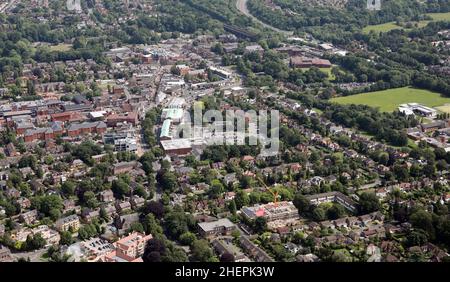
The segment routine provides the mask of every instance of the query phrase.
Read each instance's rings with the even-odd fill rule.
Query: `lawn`
[[[450,98],[443,97],[438,93],[426,90],[409,87],[404,87],[402,88],[390,89],[386,90],[341,97],[331,99],[331,101],[341,104],[362,104],[377,108],[381,111],[388,112],[394,111],[400,104],[416,102],[431,107],[435,107],[444,105],[450,103]]]
[[[50,46],[50,49],[53,51],[69,51],[72,47],[72,45],[71,44],[67,44],[61,43],[61,44]]]
[[[434,21],[450,21],[450,12],[446,12],[448,13],[430,13],[426,15],[428,15],[432,17]]]
[[[397,23],[394,22],[389,22],[387,23],[375,25],[370,25],[363,28],[363,33],[368,33],[371,31],[373,31],[377,33],[382,32],[387,32],[394,29],[401,29],[402,27],[395,24]]]
[[[450,104],[445,104],[445,105],[437,107],[435,108],[442,112],[446,113],[450,113]]]
[[[370,31],[379,32],[387,32],[396,29],[404,29],[403,27],[398,25],[394,22],[389,22],[387,23],[375,25],[370,25],[363,28],[363,33],[369,33]],[[450,21],[450,12],[446,13],[428,13],[427,15],[431,17],[434,21]],[[418,21],[418,27],[423,27],[427,25],[430,21],[428,20]]]
[[[331,81],[335,79],[335,77],[331,72],[332,68],[319,68],[322,72],[328,75],[328,80],[332,80]],[[301,68],[302,71],[305,72],[310,68]]]

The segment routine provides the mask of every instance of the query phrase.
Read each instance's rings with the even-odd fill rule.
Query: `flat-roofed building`
[[[161,116],[163,120],[168,119],[170,119],[174,124],[177,123],[177,124],[181,122],[183,118],[184,112],[184,110],[180,108],[166,108],[162,110],[162,116]]]
[[[161,128],[160,139],[161,140],[171,140],[172,138],[171,132],[170,131],[172,122],[170,119],[166,119],[166,121],[165,119]]]
[[[407,104],[402,104],[398,107],[400,111],[405,112],[408,114],[411,114],[411,111],[415,114],[422,116],[428,117],[435,118],[438,112],[438,111],[432,108],[416,103],[405,103]]]
[[[138,122],[138,118],[137,114],[133,112],[128,112],[130,113],[118,114],[114,114],[109,116],[106,120],[107,125],[111,127],[115,127],[120,123],[126,123],[131,124],[135,126]]]
[[[84,252],[86,257],[89,262],[94,262],[99,260],[105,255],[115,250],[115,249],[114,245],[105,240],[101,238],[95,237],[97,238],[92,238],[86,241],[81,242],[80,246],[82,251]]]
[[[222,69],[216,67],[210,66],[209,69],[212,73],[217,75],[225,79],[231,78],[232,74],[232,73]]]
[[[160,142],[162,147],[166,154],[171,155],[185,155],[191,152],[192,150],[192,144],[190,140],[188,139],[175,139],[171,140],[161,140]]]
[[[290,63],[291,67],[306,68],[312,67],[325,68],[329,68],[332,66],[329,60],[321,59],[317,58],[299,57],[293,57],[290,59]]]
[[[236,230],[236,225],[226,218],[223,218],[218,220],[210,222],[204,222],[198,223],[198,228],[200,235],[206,238],[209,238],[222,235],[230,235],[233,230]]]
[[[282,201],[284,202],[271,203],[260,205],[256,205],[252,207],[243,207],[241,210],[244,216],[252,220],[258,217],[262,217],[266,218],[268,222],[279,220],[295,219],[299,218],[298,211],[296,207],[294,206],[292,202],[288,201]]]
[[[347,209],[352,212],[356,210],[356,203],[349,197],[340,192],[336,191],[331,192],[323,193],[312,195],[306,196],[306,197],[310,202],[310,203],[314,205],[318,205],[322,203],[326,203],[333,202],[338,203],[342,205]]]

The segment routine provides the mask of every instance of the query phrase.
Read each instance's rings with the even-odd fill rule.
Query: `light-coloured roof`
[[[161,137],[170,137],[170,129],[171,123],[172,121],[170,119],[166,119],[163,123],[161,130],[160,138]]]
[[[217,228],[223,227],[228,228],[234,226],[234,225],[230,220],[226,218],[223,218],[216,221],[210,222],[206,222],[198,223],[199,227],[206,232],[211,231],[212,231]]]
[[[165,108],[167,109],[163,109],[163,114],[165,117],[165,118],[174,120],[177,119],[181,119],[183,116],[183,109],[175,108]]]
[[[192,148],[191,142],[187,139],[176,139],[172,140],[165,140],[161,141],[161,144],[164,150],[170,150],[179,149]]]

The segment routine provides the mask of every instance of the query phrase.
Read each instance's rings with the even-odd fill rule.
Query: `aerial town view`
[[[450,0],[0,0],[0,262],[168,262],[187,263],[234,262],[238,265],[291,262],[303,265],[314,262],[450,262]]]

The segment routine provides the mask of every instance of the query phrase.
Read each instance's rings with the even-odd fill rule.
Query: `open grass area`
[[[387,23],[375,25],[369,25],[362,29],[363,33],[369,33],[370,31],[379,32],[387,32],[396,29],[406,29],[403,27],[398,25],[394,22],[389,22]],[[450,12],[446,13],[428,13],[427,15],[431,17],[433,20],[431,21],[450,21]],[[432,22],[429,20],[422,20],[424,21],[415,22],[419,28],[426,26],[429,22]]]
[[[435,108],[442,112],[446,113],[450,113],[450,104],[445,104],[445,105],[437,107]]]
[[[61,43],[61,44],[50,46],[50,49],[53,51],[69,51],[72,47],[72,45],[71,44],[67,44]]]
[[[413,88],[411,87],[405,87],[401,88],[391,89],[386,90],[341,97],[331,99],[331,101],[341,104],[362,104],[378,108],[380,111],[389,112],[394,111],[400,104],[416,102],[431,107],[435,107],[444,105],[450,103],[450,98],[444,97],[438,93],[427,90]]]
[[[448,13],[430,13],[426,15],[428,15],[433,18],[434,21],[450,21],[450,12],[446,12]]]
[[[328,75],[328,80],[333,81],[331,80],[335,80],[335,76],[331,73],[332,68],[319,68],[321,71]],[[310,68],[302,68],[300,69],[304,72],[308,70]]]
[[[375,25],[370,25],[363,28],[363,33],[368,33],[371,31],[373,31],[377,33],[382,32],[387,32],[391,30],[397,29],[401,29],[402,27],[397,25],[395,22],[389,22],[387,23]]]

